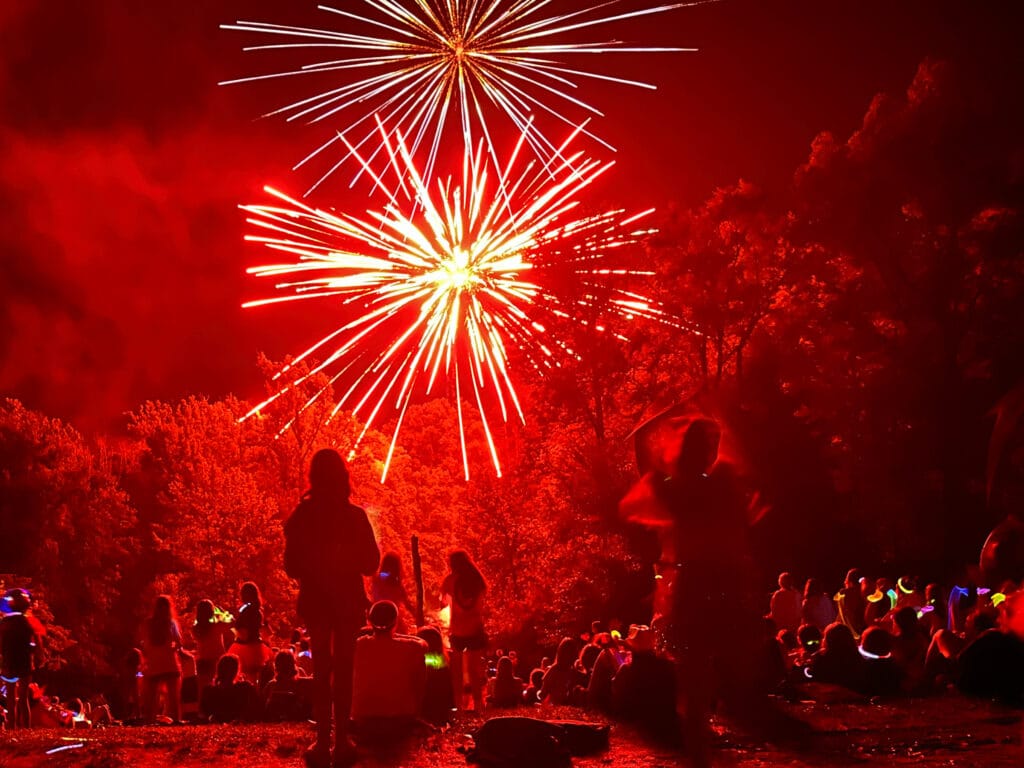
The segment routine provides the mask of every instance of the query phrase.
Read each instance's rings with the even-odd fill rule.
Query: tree
[[[30,579],[53,614],[53,621],[67,630],[71,645],[63,650],[64,658],[102,670],[109,659],[109,651],[124,626],[113,609],[120,585],[120,576],[133,552],[134,515],[127,498],[78,432],[64,423],[26,409],[19,401],[8,399],[0,402],[0,524],[0,558],[6,571]]]

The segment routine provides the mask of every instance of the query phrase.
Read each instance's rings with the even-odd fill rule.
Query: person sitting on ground
[[[950,629],[940,629],[932,636],[926,656],[926,664],[925,671],[927,684],[934,690],[944,690],[955,683],[959,670],[957,659],[961,651],[980,634],[997,625],[997,615],[991,611],[976,610],[966,618],[966,630],[963,636]]]
[[[426,626],[420,628],[416,634],[427,644],[425,660],[426,664],[426,681],[422,712],[423,719],[436,726],[442,726],[450,723],[455,703],[451,674],[441,632],[436,627]]]
[[[595,637],[596,644],[601,650],[593,666],[587,687],[586,696],[586,706],[591,709],[606,712],[611,711],[612,682],[619,669],[626,660],[627,654],[612,637],[609,633],[601,633]]]
[[[795,665],[797,668],[804,669],[809,666],[814,657],[821,651],[822,633],[818,627],[812,624],[803,624],[799,629],[797,633],[797,638],[799,645],[799,649],[795,659]]]
[[[860,691],[863,687],[863,661],[851,630],[846,625],[835,622],[827,627],[823,635],[821,651],[813,657],[807,671],[807,677],[814,682],[838,685],[853,691]]]
[[[193,654],[181,647],[178,651],[178,656],[181,669],[181,686],[180,690],[181,706],[181,718],[186,721],[194,721],[198,715],[198,708],[200,691],[195,658]]]
[[[855,638],[859,638],[865,627],[865,618],[866,601],[862,587],[863,576],[858,568],[852,568],[847,572],[844,582],[844,587],[836,594],[834,599],[837,611],[837,620],[850,628]]]
[[[519,677],[519,661],[518,652],[514,649],[508,651],[507,655],[509,658],[513,666],[513,672]]]
[[[378,572],[371,578],[370,587],[370,599],[374,602],[388,600],[394,603],[399,609],[399,617],[396,626],[396,634],[405,634],[407,630],[407,624],[404,613],[414,617],[415,611],[402,579],[401,559],[398,553],[392,551],[386,553],[382,556]]]
[[[865,610],[865,626],[872,626],[881,623],[895,606],[895,600],[891,582],[885,578],[878,578],[875,583],[875,591],[866,597],[867,604]]]
[[[801,622],[802,595],[796,587],[795,579],[790,572],[782,572],[777,579],[779,588],[771,595],[769,615],[779,629],[790,629],[796,632]]]
[[[926,599],[925,595],[918,587],[918,579],[910,575],[905,575],[897,579],[896,588],[896,600],[895,609],[899,609],[905,607],[911,607],[916,611],[926,604]]]
[[[575,668],[576,654],[576,641],[566,636],[561,640],[556,653],[555,661],[545,672],[539,698],[540,702],[558,705],[569,704],[574,689],[582,682],[582,677]]]
[[[297,668],[295,656],[288,650],[277,651],[274,660],[275,677],[267,683],[263,690],[263,698],[264,712],[267,719],[273,721],[304,721],[312,718],[312,704],[309,678],[301,677]]]
[[[310,649],[310,643],[308,637],[301,637],[298,641],[296,647],[296,663],[298,668],[304,677],[312,677],[313,673],[313,668],[312,655]]]
[[[893,615],[894,631],[892,641],[892,657],[900,670],[901,684],[904,692],[911,693],[919,691],[925,684],[925,675],[926,657],[929,644],[929,640],[918,621],[916,608],[908,605],[897,609]]]
[[[227,652],[218,660],[213,684],[205,687],[200,694],[200,714],[211,722],[224,723],[256,720],[260,712],[260,702],[256,687],[240,675],[241,665],[237,656]]]
[[[777,633],[776,638],[783,652],[786,665],[787,674],[792,671],[796,664],[801,648],[796,632],[792,630],[784,629]]]
[[[948,619],[948,607],[944,597],[941,585],[934,583],[929,583],[925,590],[925,604],[921,609],[922,616],[921,621],[930,639],[939,629],[945,629]]]
[[[878,626],[867,627],[861,637],[860,652],[864,660],[863,692],[869,696],[892,696],[899,693],[901,682],[901,671],[892,655],[892,636],[884,629]]]
[[[351,716],[356,733],[373,738],[399,735],[409,731],[422,710],[427,678],[426,655],[428,649],[427,642],[417,637],[395,635],[395,627],[398,617],[398,608],[390,601],[379,601],[370,608],[368,618],[373,634],[357,638],[354,662],[353,693]]]
[[[32,723],[33,727],[48,729],[57,728],[72,727],[74,713],[63,704],[58,696],[46,694],[44,689],[36,683],[32,683],[29,690],[29,697],[31,709]]]
[[[671,662],[655,653],[655,633],[646,625],[631,625],[626,642],[631,651],[630,658],[619,669],[612,683],[612,710],[618,717],[635,723],[651,736],[661,741],[673,743],[679,738],[679,725],[676,709],[675,669]]]
[[[523,693],[523,702],[527,705],[535,705],[540,703],[540,693],[542,689],[545,671],[539,667],[532,670],[529,677],[529,683]]]
[[[830,597],[825,592],[819,580],[815,578],[811,578],[806,581],[801,611],[801,616],[804,623],[811,624],[818,627],[822,631],[836,619],[835,605]]]
[[[583,678],[582,684],[585,686],[589,681],[594,665],[601,649],[597,644],[590,642],[581,648],[575,664],[576,670],[580,673]]]
[[[784,648],[777,638],[778,631],[774,622],[770,617],[764,617],[763,622],[764,634],[760,645],[756,650],[758,656],[753,683],[756,689],[768,694],[777,692],[786,680],[788,673],[788,662]]]
[[[488,699],[490,705],[499,708],[509,708],[519,706],[522,702],[522,697],[524,686],[523,680],[514,674],[514,667],[512,659],[508,655],[498,658],[495,676],[491,682],[491,693]]]
[[[1000,625],[994,612],[988,609],[977,612],[974,617],[975,631],[981,627],[990,627],[979,632],[957,656],[958,675],[956,683],[959,690],[970,695],[996,699],[1006,704],[1016,706],[1024,703],[1024,640]]]
[[[142,722],[143,715],[142,704],[144,698],[143,685],[143,654],[139,648],[132,648],[124,658],[117,671],[116,707],[115,711],[119,719],[130,726]]]

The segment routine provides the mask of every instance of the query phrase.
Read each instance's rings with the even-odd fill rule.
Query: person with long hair
[[[468,673],[470,691],[476,712],[482,711],[484,704],[484,671],[482,665],[482,655],[487,646],[488,639],[483,621],[483,605],[486,588],[485,580],[465,550],[454,550],[449,555],[449,571],[442,584],[442,600],[450,607],[449,640],[451,651],[451,665],[457,709],[465,709],[465,677]]]
[[[143,659],[143,682],[144,716],[148,722],[156,722],[160,692],[164,693],[167,713],[173,722],[181,720],[181,664],[177,653],[183,644],[172,600],[168,595],[160,595],[155,599],[151,615],[144,624],[142,649]]]
[[[208,685],[212,684],[215,674],[217,663],[230,644],[231,631],[227,623],[218,621],[214,605],[210,599],[200,599],[196,605],[195,612],[195,620],[192,628],[193,648],[195,659],[199,694]]]
[[[257,686],[261,683],[260,676],[273,657],[273,653],[263,640],[261,633],[264,622],[261,593],[257,585],[251,581],[245,581],[240,587],[240,598],[242,602],[234,623],[235,638],[227,652],[237,655],[241,664],[241,673],[244,679]]]
[[[288,574],[299,581],[298,612],[308,628],[313,664],[313,702],[317,739],[304,756],[311,768],[330,765],[332,712],[335,726],[335,765],[354,762],[355,748],[349,735],[355,641],[364,620],[368,603],[362,577],[376,573],[381,555],[365,511],[350,502],[351,486],[348,469],[339,453],[332,449],[322,449],[313,456],[310,467],[309,488],[285,525],[285,569]]]
[[[825,591],[819,579],[812,577],[806,581],[801,608],[801,616],[803,623],[813,624],[823,631],[836,620],[837,614],[834,602]]]
[[[812,660],[807,671],[807,677],[812,680],[842,686],[854,691],[862,690],[864,686],[864,661],[858,649],[857,643],[849,627],[838,622],[834,622],[825,629],[820,652]]]
[[[565,637],[560,642],[557,649],[554,663],[547,669],[544,675],[542,687],[538,697],[540,701],[558,705],[568,704],[576,686],[586,682],[575,666],[578,643],[571,638]]]

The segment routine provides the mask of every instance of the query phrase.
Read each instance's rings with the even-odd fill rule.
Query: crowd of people
[[[725,566],[742,562],[741,551],[723,551],[713,578],[693,565],[703,562],[689,547],[678,522],[673,557],[662,563],[662,585],[683,584],[659,604],[671,607],[646,624],[593,623],[585,634],[562,639],[553,656],[535,665],[514,649],[489,656],[485,617],[486,580],[464,550],[449,553],[449,572],[437,590],[449,611],[447,626],[422,625],[407,594],[399,555],[380,552],[364,512],[350,503],[347,468],[335,450],[317,452],[310,468],[310,488],[285,526],[285,568],[300,584],[298,612],[305,625],[276,646],[267,635],[261,592],[253,580],[240,584],[238,609],[231,615],[202,598],[183,629],[170,596],[157,596],[139,634],[139,644],[121,664],[118,691],[112,698],[64,703],[45,693],[33,678],[45,647],[45,626],[33,615],[31,596],[23,589],[10,589],[0,605],[0,678],[5,726],[101,724],[315,720],[318,737],[305,756],[310,766],[354,761],[353,736],[389,739],[421,725],[445,726],[454,711],[573,705],[632,721],[658,738],[700,740],[680,726],[680,710],[702,728],[716,697],[728,706],[768,695],[813,698],[822,686],[839,686],[861,696],[927,695],[954,686],[966,692],[1024,704],[1024,611],[1017,609],[1024,595],[1012,582],[995,591],[969,584],[948,589],[910,577],[870,579],[854,568],[834,595],[816,578],[807,579],[801,591],[791,573],[780,574],[777,590],[764,600],[762,625],[728,618],[748,615],[747,607],[728,603],[751,595]],[[725,498],[731,479],[707,469],[713,462],[714,435],[710,431],[678,460],[673,482],[654,487],[668,509]],[[723,542],[723,530],[704,531],[707,542]],[[693,464],[694,488],[685,485],[685,463]]]
[[[966,692],[1017,704],[1024,703],[1024,616],[1019,606],[1024,597],[1017,584],[1008,581],[995,591],[972,583],[947,589],[936,583],[921,584],[914,576],[869,579],[856,567],[847,572],[843,585],[834,595],[828,594],[817,579],[808,579],[800,591],[791,573],[781,573],[766,617],[776,652],[775,666],[780,684],[807,680],[838,685],[869,696],[924,695],[954,686]]]
[[[551,658],[543,657],[537,666],[525,667],[517,650],[497,650],[489,657],[480,602],[487,585],[464,551],[451,556],[452,572],[443,585],[452,609],[446,644],[442,626],[423,626],[406,635],[414,613],[402,579],[400,557],[386,553],[369,584],[374,598],[354,648],[352,714],[356,727],[372,732],[421,720],[442,726],[456,709],[503,709],[546,704],[579,706],[638,722],[655,731],[670,733],[675,704],[674,660],[661,621],[626,628],[597,621],[578,638],[564,638]],[[866,696],[928,695],[955,686],[968,693],[1024,704],[1024,645],[1013,632],[1011,607],[1021,596],[1012,582],[995,591],[973,585],[946,590],[934,582],[921,587],[914,577],[868,579],[852,568],[834,596],[814,577],[798,589],[792,573],[782,573],[768,601],[760,681],[768,691],[787,696],[813,696],[813,683],[835,685]],[[287,644],[272,646],[265,635],[261,594],[255,582],[244,582],[240,589],[241,605],[233,617],[203,598],[194,607],[194,619],[183,631],[169,596],[158,596],[140,634],[140,644],[123,663],[116,695],[63,703],[32,684],[32,671],[40,662],[45,628],[32,614],[30,594],[20,588],[7,592],[0,629],[5,713],[8,728],[36,724],[78,727],[91,724],[310,720],[313,714],[313,656],[308,632],[297,628]]]

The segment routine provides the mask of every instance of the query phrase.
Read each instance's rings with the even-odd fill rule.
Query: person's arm
[[[37,669],[42,667],[45,662],[45,656],[44,641],[45,631],[40,623],[38,630],[34,631],[33,667]]]
[[[221,655],[228,650],[234,641],[235,636],[231,624],[226,622],[217,624],[219,636],[219,643],[221,647]]]
[[[645,474],[631,487],[620,501],[618,507],[620,517],[628,522],[640,524],[654,529],[671,527],[672,517],[670,507],[659,492],[665,478],[659,473],[651,471]]]
[[[401,592],[401,604],[404,605],[408,612],[414,616],[416,615],[415,608],[409,596],[404,584],[398,584]]]
[[[555,675],[552,671],[555,667],[551,667],[544,673],[541,688],[538,694],[538,701],[543,702],[550,697],[555,683]]]
[[[357,507],[353,508],[359,511],[355,516],[355,528],[353,532],[353,562],[360,573],[366,576],[372,576],[377,572],[381,557],[379,548],[365,511]]]
[[[450,572],[443,580],[440,588],[439,601],[440,605],[445,606],[450,606],[453,601],[454,585],[454,576]]]

